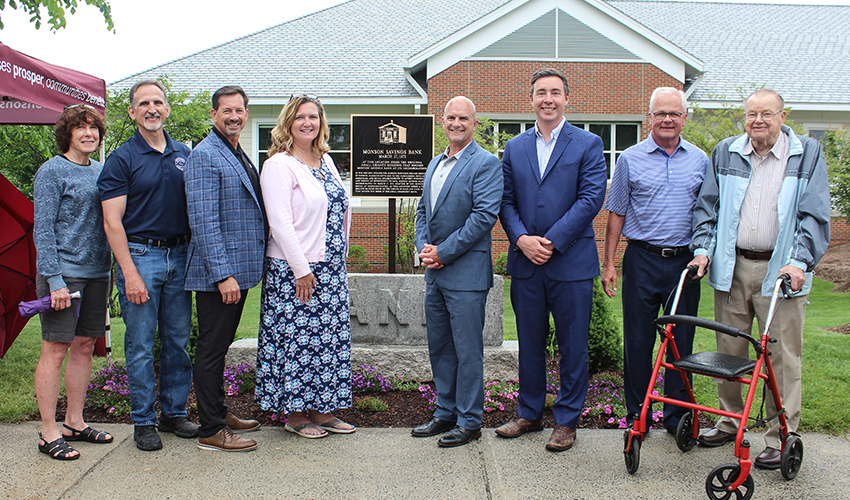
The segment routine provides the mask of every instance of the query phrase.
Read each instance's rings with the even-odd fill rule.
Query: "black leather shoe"
[[[725,432],[713,427],[712,429],[704,433],[698,437],[698,441],[702,446],[709,447],[718,447],[728,442],[736,440],[736,434]]]
[[[464,445],[475,439],[480,438],[481,434],[480,428],[478,429],[467,429],[456,425],[454,428],[438,440],[438,446],[443,447],[454,447]]]
[[[755,466],[761,469],[772,470],[779,469],[781,464],[781,451],[767,446],[757,457],[754,462]]]
[[[412,429],[411,434],[416,437],[428,437],[443,433],[453,428],[457,423],[445,420],[433,416],[428,422]]]

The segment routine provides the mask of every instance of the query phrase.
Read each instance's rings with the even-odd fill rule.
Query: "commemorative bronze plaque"
[[[351,119],[351,146],[352,150],[351,177],[351,196],[358,197],[407,198],[421,196],[426,169],[433,155],[434,128],[434,115],[374,115],[352,114]]]

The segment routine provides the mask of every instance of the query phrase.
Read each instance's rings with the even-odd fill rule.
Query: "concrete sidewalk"
[[[0,462],[0,499],[198,499],[217,498],[452,499],[705,499],[704,479],[715,466],[734,461],[732,445],[711,449],[697,447],[685,454],[679,451],[672,436],[654,430],[642,446],[639,471],[633,476],[626,473],[622,452],[623,431],[579,429],[575,448],[558,454],[543,450],[550,429],[509,440],[499,438],[488,428],[476,443],[453,449],[438,449],[435,438],[412,438],[408,429],[360,429],[352,435],[334,435],[318,440],[305,440],[279,428],[265,428],[249,435],[260,443],[259,449],[249,453],[225,453],[198,450],[195,442],[163,433],[164,450],[148,453],[135,448],[131,425],[101,424],[96,427],[114,434],[116,442],[106,445],[74,443],[83,456],[72,462],[58,462],[37,451],[37,422],[0,426],[0,442],[5,443],[5,459]],[[850,499],[850,439],[819,434],[804,434],[804,461],[798,478],[786,482],[779,471],[753,470],[754,499]],[[755,455],[764,447],[760,434],[750,436]]]

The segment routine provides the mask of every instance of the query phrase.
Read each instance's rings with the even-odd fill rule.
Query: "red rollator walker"
[[[707,412],[736,419],[741,422],[735,440],[734,455],[739,462],[720,465],[712,470],[706,479],[705,488],[708,497],[713,500],[748,500],[753,496],[754,484],[751,476],[750,443],[745,437],[746,430],[763,426],[775,418],[779,419],[781,442],[781,473],[788,481],[797,476],[803,457],[803,444],[798,434],[789,432],[767,345],[777,342],[769,333],[776,311],[783,298],[791,298],[790,275],[784,274],[778,278],[773,292],[763,332],[759,340],[731,326],[702,318],[675,314],[683,287],[696,275],[697,267],[692,266],[682,272],[676,291],[670,315],[657,318],[654,323],[661,339],[661,343],[655,362],[651,380],[656,380],[661,368],[665,368],[665,377],[674,375],[674,370],[681,377],[689,397],[689,402],[653,394],[653,383],[648,387],[639,418],[624,435],[624,457],[628,473],[633,474],[638,470],[642,441],[649,428],[648,419],[651,402],[667,403],[692,409],[682,417],[675,433],[677,447],[684,452],[690,451],[697,443],[699,432],[699,412]],[[743,338],[751,344],[756,354],[755,360],[714,352],[701,352],[681,357],[673,340],[672,327],[677,324],[686,324],[704,328],[726,335]],[[743,413],[734,413],[697,404],[688,377],[689,373],[737,382],[748,386]],[[769,389],[779,410],[772,416],[754,418],[749,416],[760,380],[764,381],[763,389]],[[672,350],[673,362],[665,362],[665,354],[668,347]],[[754,425],[743,425],[752,420]],[[769,397],[766,390],[763,398]]]

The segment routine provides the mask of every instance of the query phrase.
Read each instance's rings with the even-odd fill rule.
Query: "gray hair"
[[[780,94],[774,90],[765,88],[754,91],[744,100],[744,105],[745,107],[750,98],[757,95],[766,94],[772,96],[776,99],[780,106],[780,110],[785,108],[785,104],[784,100]]]
[[[662,94],[674,94],[678,96],[681,100],[682,109],[685,114],[689,113],[688,112],[688,104],[687,99],[683,91],[677,89],[672,87],[657,87],[652,93],[650,98],[649,109],[650,113],[653,112],[655,103],[658,96]]]
[[[165,87],[160,81],[151,79],[145,79],[137,82],[130,88],[129,94],[130,106],[134,107],[135,104],[134,99],[135,95],[139,88],[144,86],[151,85],[156,87],[162,92],[164,100],[166,105],[168,104],[167,92]]]

